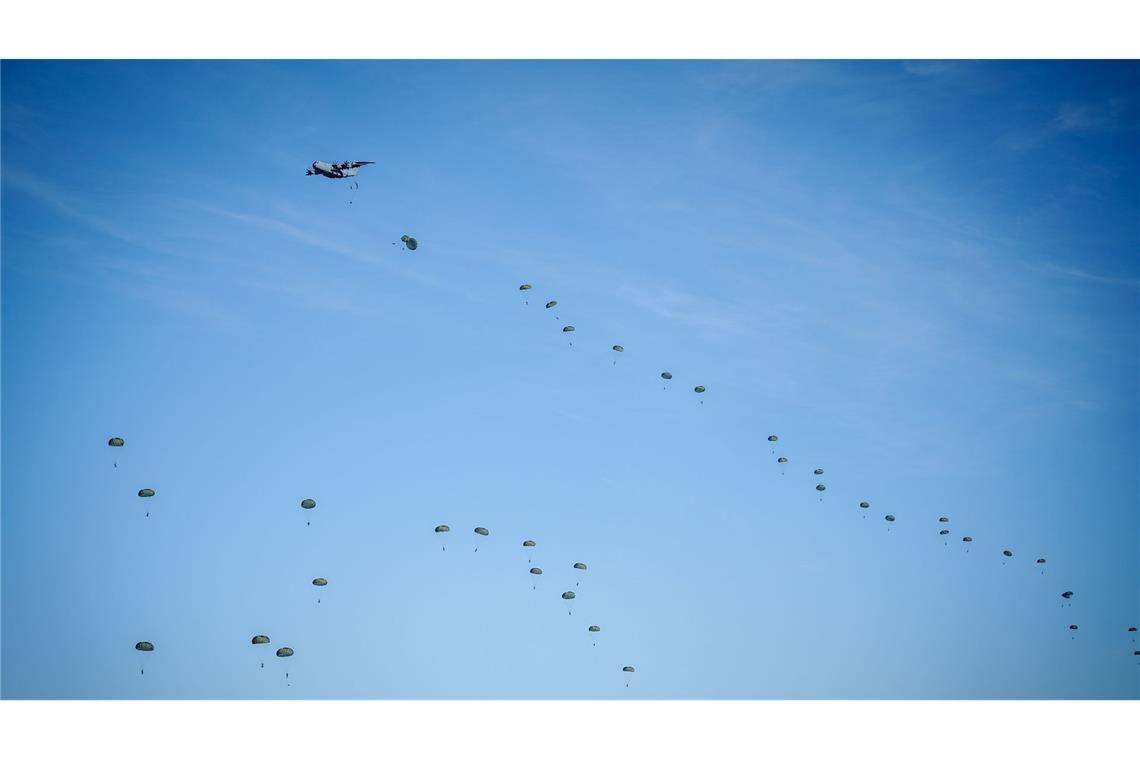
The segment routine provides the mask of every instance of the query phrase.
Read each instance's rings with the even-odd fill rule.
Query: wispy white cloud
[[[110,222],[96,214],[81,208],[68,198],[54,185],[32,174],[4,165],[2,176],[3,182],[12,189],[35,199],[52,208],[58,213],[79,223],[88,228],[112,237],[123,242],[132,243],[138,242],[136,236],[127,228]]]
[[[1140,290],[1140,279],[1100,275],[1088,272],[1072,267],[1064,266],[1049,262],[1044,265],[1043,269],[1051,273],[1074,279],[1136,290]]]

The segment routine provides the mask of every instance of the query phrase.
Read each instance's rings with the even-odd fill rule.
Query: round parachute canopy
[[[1013,555],[1012,551],[1008,550],[1003,550],[1003,555],[1007,557],[1012,557]]]
[[[815,488],[816,488],[816,490],[821,492],[826,490],[826,486],[823,484],[818,484]]]
[[[694,388],[694,392],[697,393],[704,393],[706,389],[705,388],[704,386],[699,385]]]
[[[300,506],[304,509],[312,509],[316,507],[316,501],[312,499],[308,498],[301,501]]]
[[[591,632],[600,632],[600,627],[595,625],[591,625],[593,626],[589,626],[588,631]]]
[[[787,462],[788,461],[786,457],[779,457],[777,461],[782,464]]]
[[[1068,591],[1061,593],[1062,598],[1068,599],[1072,598],[1074,592]]]
[[[111,437],[108,442],[108,446],[115,447],[121,447],[125,445],[125,440],[119,437]]]
[[[671,380],[673,377],[672,373],[667,371],[660,374],[661,378],[665,380]]]
[[[445,533],[450,531],[449,526],[445,525],[439,525],[434,528],[434,532],[439,533]]]
[[[1134,651],[1134,656],[1140,656],[1140,650],[1136,651]]]
[[[635,672],[635,668],[631,666],[626,666],[622,668],[622,671],[625,672],[631,673]]]
[[[144,488],[138,491],[138,497],[153,497],[155,494],[155,490],[148,488]]]
[[[947,523],[951,521],[948,517],[942,516],[944,517],[940,517],[938,521],[941,523]]]
[[[1128,632],[1137,632],[1137,628],[1135,627],[1129,627]]]
[[[566,325],[568,326],[563,327],[562,331],[565,333],[572,332],[576,331],[575,330],[574,326],[570,325]]]
[[[474,530],[475,533],[484,536],[489,536],[489,530],[483,527],[476,527]]]
[[[413,237],[406,235],[401,236],[401,241],[404,242],[408,249],[413,251],[417,249],[418,245],[418,241]]]
[[[270,637],[263,635],[257,635],[252,638],[251,643],[255,645],[266,644],[270,644]]]
[[[887,514],[884,519],[889,522],[894,522],[895,520],[896,519],[894,515],[893,515]]]
[[[293,656],[294,652],[292,648],[286,647],[281,647],[276,652],[276,657],[288,657]]]
[[[545,308],[549,309],[554,307],[557,306],[558,301],[557,303],[556,299],[548,302],[545,306]]]
[[[328,581],[324,578],[319,577],[313,579],[312,582],[313,586],[323,587],[328,585]]]
[[[860,501],[859,507],[865,509],[871,508],[870,507],[870,503],[865,501],[861,502]]]
[[[820,475],[824,474],[824,470],[820,468],[818,468],[813,471],[815,475]]]
[[[576,596],[575,592],[567,591],[562,594],[562,598],[568,600],[574,599]]]
[[[620,345],[615,344],[612,348],[613,351],[618,352],[624,352],[624,347]]]
[[[148,652],[154,651],[155,649],[154,645],[150,642],[144,641],[140,641],[135,644],[135,649],[139,651]]]
[[[943,529],[939,531],[939,535],[947,535],[951,532],[947,529]]]
[[[1069,628],[1071,630],[1077,630],[1079,629],[1077,625],[1073,624],[1074,625],[1070,625]]]
[[[1036,560],[1037,565],[1038,564],[1046,564],[1046,560],[1044,558],[1040,558]]]
[[[529,572],[532,574],[537,575],[542,575],[543,573],[542,569],[537,567],[532,567]]]
[[[524,547],[532,548],[536,546],[536,542],[532,540],[525,540],[522,544],[523,548]]]
[[[973,541],[972,537],[968,536],[964,536],[962,539],[963,542],[967,542],[968,543]]]
[[[575,569],[584,571],[587,570],[587,566],[583,563],[577,562],[579,563],[574,563],[573,568]]]
[[[524,291],[532,289],[532,285],[528,283],[523,284],[519,286],[519,291]]]
[[[775,435],[771,435],[766,439],[770,442],[777,442],[779,437]]]

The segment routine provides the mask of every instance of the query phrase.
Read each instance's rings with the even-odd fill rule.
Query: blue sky
[[[1137,64],[1125,62],[3,62],[3,335],[2,690],[14,698],[1137,698],[1140,676],[1127,628],[1140,622],[1138,251]],[[347,182],[303,175],[312,160],[372,159],[353,191]],[[261,632],[297,655],[260,662],[248,639]],[[530,537],[544,574],[533,591],[521,542]],[[581,580],[571,616],[558,595]],[[392,244],[404,233],[420,239],[415,254]],[[939,538],[937,516],[950,515],[951,541]],[[109,436],[127,439],[114,468]],[[431,528],[450,524],[446,553]],[[572,349],[560,326],[576,325]],[[593,648],[586,626],[603,627]]]

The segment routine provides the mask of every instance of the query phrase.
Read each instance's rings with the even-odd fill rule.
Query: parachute
[[[624,672],[631,673],[635,672],[635,668],[631,666],[626,666],[622,668],[623,673]]]
[[[779,457],[777,460],[778,463],[783,464],[787,463],[788,459],[785,457]]]
[[[962,541],[968,543],[972,542],[972,537],[968,536],[962,537]]]
[[[1077,625],[1073,624],[1074,625],[1070,625],[1069,628],[1071,630],[1077,630],[1079,629]]]
[[[818,468],[813,471],[816,476],[824,474],[824,470],[820,468]]]
[[[533,567],[528,571],[532,574],[537,575],[541,575],[543,574],[543,570],[541,568],[537,567]]]
[[[316,507],[316,501],[310,498],[305,498],[307,499],[302,500],[300,504],[301,508],[306,509],[312,509]]]
[[[1012,557],[1013,555],[1012,551],[1008,550],[1003,550],[1002,554],[1006,557]]]
[[[614,345],[612,348],[613,351],[618,352],[624,352],[624,348],[620,345]]]
[[[251,643],[252,645],[269,644],[270,642],[270,637],[263,635],[257,635],[252,638]]]
[[[1073,595],[1073,591],[1066,591],[1061,594],[1062,597],[1066,599],[1071,599]]]
[[[418,242],[415,238],[405,234],[399,239],[404,243],[408,250],[415,251],[418,246]]]
[[[445,533],[450,531],[449,526],[445,525],[439,525],[434,528],[434,533]]]
[[[579,570],[583,570],[583,571],[587,570],[587,566],[583,563],[578,562],[573,564],[573,568]]]
[[[695,387],[694,388],[694,392],[699,394],[703,394],[706,390],[704,386],[699,385]]]
[[[115,447],[121,447],[125,445],[125,440],[119,437],[111,437],[108,442],[108,446]]]
[[[475,533],[484,536],[489,536],[489,530],[483,527],[476,527],[474,530]]]
[[[947,535],[951,532],[947,529],[943,529],[939,531],[939,535]]]
[[[449,526],[445,524],[441,524],[434,528],[434,532],[440,536],[441,548],[442,551],[446,551],[446,534],[450,532]]]
[[[816,489],[818,491],[822,492],[826,490],[826,486],[823,484],[817,484]]]
[[[281,647],[276,652],[276,657],[289,657],[293,656],[294,652],[292,648],[286,647]]]
[[[522,544],[523,547],[531,548],[536,546],[536,543],[532,540],[525,540]]]
[[[1135,627],[1129,627],[1128,630],[1128,632],[1137,632],[1137,628]]]
[[[667,371],[660,374],[661,378],[665,380],[671,380],[673,377],[672,373]]]
[[[767,439],[769,442],[773,442],[773,443],[778,441],[778,436],[774,435],[770,435]]]
[[[938,522],[942,523],[946,523],[950,522],[949,518],[944,516],[939,518]]]
[[[893,515],[887,514],[884,519],[889,522],[894,522],[895,520],[896,519],[894,515]]]
[[[136,643],[134,648],[139,651],[146,652],[151,652],[155,650],[154,644],[146,641],[141,641]]]
[[[600,632],[600,627],[595,625],[591,625],[588,629],[589,632]]]
[[[155,495],[155,491],[150,488],[144,488],[138,491],[138,496],[143,498],[152,497]]]
[[[328,581],[325,578],[319,577],[312,580],[312,585],[319,587],[323,587],[328,585]]]
[[[563,592],[562,597],[565,600],[573,600],[576,596],[575,592],[571,591]]]
[[[524,291],[532,289],[532,285],[527,283],[519,286],[519,291]]]
[[[1036,560],[1037,565],[1038,564],[1046,564],[1046,560],[1044,558],[1040,558]]]
[[[555,300],[553,300],[546,303],[545,308],[548,309],[555,307],[559,303]]]
[[[568,325],[563,327],[562,331],[565,333],[574,332],[575,328],[571,325]]]

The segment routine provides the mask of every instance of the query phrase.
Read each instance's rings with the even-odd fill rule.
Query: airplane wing
[[[335,168],[340,169],[356,169],[369,164],[373,164],[376,162],[370,161],[348,161],[336,165]]]

